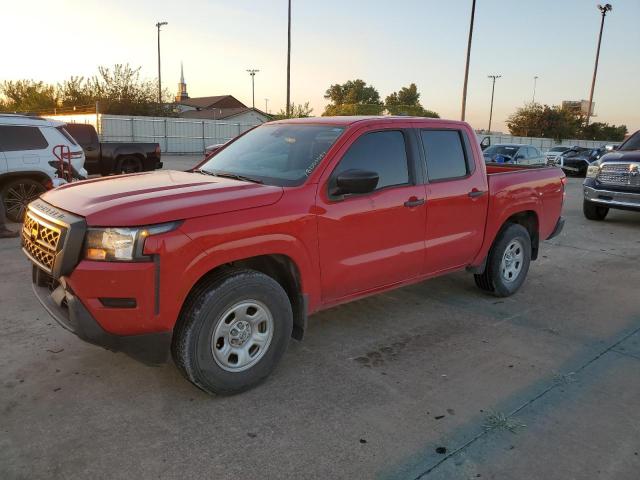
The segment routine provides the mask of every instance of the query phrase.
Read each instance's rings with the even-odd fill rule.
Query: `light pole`
[[[160,45],[160,35],[161,27],[169,24],[165,21],[156,23],[157,31],[157,42],[158,64],[158,103],[162,105],[162,99],[161,78],[161,68]]]
[[[488,133],[491,134],[492,112],[493,108],[494,96],[495,87],[495,83],[498,78],[501,78],[501,75],[488,75],[488,78],[492,79],[492,93],[491,98],[490,115],[489,120]]]
[[[600,51],[603,29],[605,19],[607,12],[612,11],[612,5],[608,3],[603,6],[599,4],[597,6],[601,13],[601,22],[598,40],[596,56],[592,81],[590,93],[588,109],[588,113],[586,119],[586,125],[590,124],[589,123],[590,117],[592,114],[592,108],[593,98],[598,66]]]
[[[255,74],[259,72],[259,70],[257,69],[247,69],[246,71],[248,72],[251,77],[252,81],[252,108],[256,109],[255,108]]]
[[[291,0],[288,0],[288,32],[287,55],[287,80],[286,103],[286,116],[289,117],[290,115],[290,73],[291,51]]]
[[[537,78],[538,80],[539,76],[534,76],[534,82],[533,91],[532,104],[535,104],[535,97],[536,92]]]
[[[265,98],[265,113],[269,114],[268,113],[268,103],[269,99],[267,98]]]
[[[466,112],[466,104],[467,90],[469,69],[472,38],[474,23],[475,12],[476,0],[473,0],[472,4],[472,8],[470,22],[467,53],[465,72],[463,90],[462,103],[461,116],[461,120],[464,121]]]

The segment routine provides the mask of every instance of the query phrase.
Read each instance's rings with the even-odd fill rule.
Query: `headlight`
[[[178,221],[151,226],[134,228],[122,228],[118,227],[106,228],[89,228],[86,235],[84,247],[84,258],[88,260],[103,261],[144,261],[150,258],[143,254],[144,245],[145,241],[149,236],[168,232],[175,229],[179,225]]]
[[[600,169],[600,165],[589,165],[587,169],[586,178],[596,178],[598,174]]]

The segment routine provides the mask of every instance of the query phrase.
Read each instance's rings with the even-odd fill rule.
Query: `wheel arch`
[[[485,242],[481,253],[469,267],[467,267],[467,271],[476,274],[481,274],[485,271],[487,260],[493,246],[504,230],[511,224],[518,224],[524,227],[528,232],[531,239],[531,261],[536,260],[538,256],[540,239],[539,228],[539,216],[537,211],[533,210],[523,210],[511,214],[503,220],[499,228],[496,229],[495,234],[491,238],[489,243],[488,238],[488,230],[485,234]]]
[[[209,282],[214,278],[232,272],[237,269],[251,269],[262,273],[272,278],[282,286],[290,300],[293,314],[293,326],[292,337],[298,340],[302,340],[306,328],[308,315],[308,297],[303,291],[302,273],[296,261],[289,255],[282,253],[266,253],[257,255],[229,260],[206,270],[191,286],[183,299],[175,329],[192,292],[197,291],[202,284]]]

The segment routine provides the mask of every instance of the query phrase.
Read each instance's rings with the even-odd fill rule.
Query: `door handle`
[[[423,198],[419,199],[415,197],[412,197],[411,199],[405,202],[404,201],[404,206],[410,208],[419,206],[424,204],[425,203],[425,199]]]
[[[478,189],[474,189],[468,193],[468,196],[472,198],[476,198],[481,196],[488,192],[485,191],[477,190]]]

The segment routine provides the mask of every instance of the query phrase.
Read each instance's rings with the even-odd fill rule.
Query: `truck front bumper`
[[[167,361],[171,343],[172,332],[158,332],[133,335],[116,335],[105,331],[69,287],[64,277],[60,279],[59,283],[52,291],[47,284],[48,279],[39,278],[45,273],[34,266],[32,288],[37,298],[45,309],[61,326],[70,331],[85,341],[105,348],[112,351],[120,351],[148,365],[157,365]]]
[[[640,210],[640,193],[616,191],[602,189],[598,189],[585,185],[583,187],[584,199],[598,204],[604,206],[615,208],[636,210]]]

